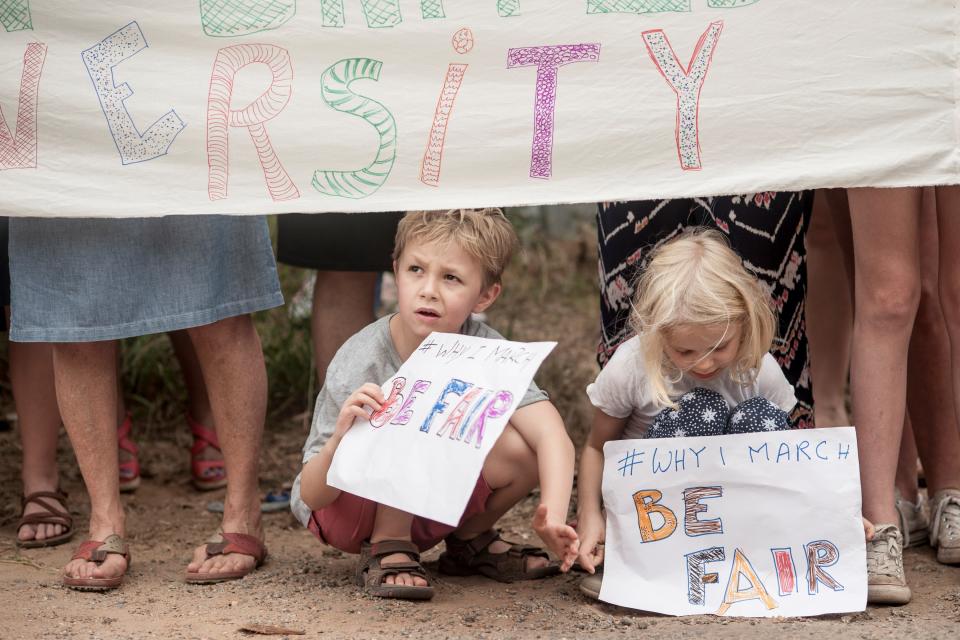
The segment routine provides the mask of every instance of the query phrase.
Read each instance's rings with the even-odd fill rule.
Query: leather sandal
[[[251,569],[226,572],[218,572],[204,573],[187,571],[184,578],[185,582],[193,584],[211,584],[240,579],[252,572],[261,566],[267,557],[267,550],[263,542],[258,538],[252,535],[237,533],[226,533],[218,530],[208,541],[205,546],[206,560],[218,555],[238,554],[252,556],[255,560],[255,565]]]
[[[216,432],[195,420],[187,413],[186,420],[193,436],[193,444],[190,451],[191,455],[191,481],[196,490],[205,491],[223,488],[227,483],[225,463],[223,459],[204,459],[201,455],[209,448],[221,452],[219,441]]]
[[[88,540],[82,543],[70,560],[81,559],[92,563],[102,564],[110,554],[121,555],[126,561],[127,565],[126,570],[130,569],[131,559],[128,546],[119,535],[114,534],[109,536],[103,541]],[[63,585],[70,588],[83,591],[104,591],[117,588],[123,583],[124,575],[108,578],[76,578],[64,575],[62,581]]]
[[[364,592],[375,597],[417,600],[430,600],[434,595],[434,589],[424,568],[420,563],[420,551],[412,542],[403,540],[386,540],[376,543],[364,542],[361,546],[361,551],[356,574],[357,585],[363,588]],[[385,584],[385,577],[406,573],[426,580],[428,584],[423,586]],[[383,564],[383,558],[394,554],[404,554],[410,559],[405,562]]]
[[[123,422],[118,426],[117,437],[118,449],[129,454],[126,460],[121,459],[119,463],[119,491],[124,492],[130,492],[139,487],[141,479],[141,471],[137,455],[138,448],[131,438],[132,432],[132,416],[128,411]]]
[[[558,574],[560,566],[556,563],[533,569],[527,569],[527,559],[533,557],[549,559],[549,555],[539,547],[506,541],[500,535],[499,531],[492,529],[470,540],[462,540],[451,534],[445,538],[446,549],[439,558],[439,570],[446,575],[464,576],[479,574],[498,581],[508,583],[523,580],[538,579]],[[490,553],[489,546],[498,541],[503,541],[511,546],[507,551],[500,553]]]
[[[16,526],[17,533],[25,525],[35,526],[44,524],[64,526],[65,531],[59,535],[41,539],[32,539],[26,540],[16,539],[16,546],[22,548],[35,548],[56,546],[67,542],[74,536],[73,519],[69,512],[65,509],[61,509],[60,506],[66,507],[67,493],[59,490],[57,491],[41,491],[32,493],[21,498],[21,516]],[[44,510],[43,512],[36,512],[29,514],[23,514],[29,503],[36,504]]]

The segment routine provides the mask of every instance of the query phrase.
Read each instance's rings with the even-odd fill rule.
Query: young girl
[[[788,429],[788,414],[796,404],[795,392],[768,351],[774,338],[775,319],[765,291],[717,232],[698,228],[684,233],[658,248],[638,281],[630,322],[637,335],[621,345],[587,392],[596,412],[581,461],[579,479],[578,533],[581,543],[578,562],[590,573],[580,588],[591,597],[598,597],[602,577],[595,569],[602,562],[605,525],[601,497],[604,444],[611,439],[698,436]]]

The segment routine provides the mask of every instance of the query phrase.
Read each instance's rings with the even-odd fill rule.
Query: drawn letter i
[[[429,135],[426,149],[420,166],[420,181],[429,186],[438,186],[446,134],[455,101],[469,65],[465,64],[449,63],[444,81],[436,107],[432,125]],[[458,53],[465,54],[472,50],[474,43],[473,32],[468,28],[462,28],[455,33],[452,40],[453,49]]]

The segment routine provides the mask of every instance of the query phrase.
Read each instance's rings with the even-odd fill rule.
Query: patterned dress
[[[806,262],[805,237],[813,201],[813,192],[766,192],[744,195],[689,199],[600,203],[597,213],[601,294],[602,333],[597,360],[603,367],[617,348],[632,335],[628,320],[635,278],[655,247],[691,226],[708,226],[723,232],[748,269],[761,281],[769,292],[780,325],[771,352],[796,390],[798,405],[791,417],[793,424],[800,428],[813,426],[813,402],[805,324]]]

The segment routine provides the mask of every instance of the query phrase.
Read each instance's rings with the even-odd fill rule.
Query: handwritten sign
[[[177,214],[400,210],[695,196],[828,186],[889,186],[960,183],[955,78],[958,68],[953,0],[904,3],[870,0],[360,0],[104,0],[91,2],[0,0],[0,205],[9,216],[149,216]]]
[[[605,445],[603,496],[607,515],[606,560],[600,600],[642,610],[677,615],[711,614],[735,616],[799,616],[864,610],[866,602],[865,546],[860,511],[860,485],[855,432],[852,427],[709,437],[612,441]]]
[[[482,468],[485,459],[526,392],[538,367],[557,343],[521,343],[454,334],[432,333],[400,368],[395,376],[383,385],[385,404],[367,420],[357,420],[339,445],[327,478],[333,487],[442,523],[456,526],[466,506]]]

